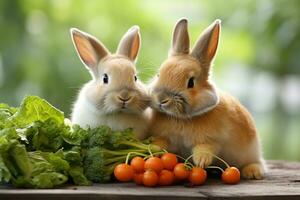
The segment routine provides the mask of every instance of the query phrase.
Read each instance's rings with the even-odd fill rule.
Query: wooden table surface
[[[99,199],[103,200],[126,199],[166,199],[196,199],[200,200],[205,199],[288,199],[290,200],[295,199],[300,200],[300,162],[272,161],[268,161],[269,171],[265,179],[261,180],[242,180],[238,185],[226,185],[217,179],[209,179],[204,186],[192,187],[188,187],[181,185],[165,187],[147,188],[130,183],[104,184],[95,184],[92,186],[86,187],[68,186],[58,189],[42,189],[38,190],[26,189],[16,189],[5,186],[0,186],[0,200],[7,200],[11,199],[15,200],[28,199],[32,200],[37,199],[46,200],[50,199],[61,200],[73,200],[86,199],[90,200]]]

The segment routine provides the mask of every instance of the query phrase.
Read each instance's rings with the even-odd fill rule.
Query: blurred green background
[[[115,50],[121,37],[130,26],[136,24],[141,27],[142,45],[138,61],[139,77],[146,82],[154,75],[161,62],[166,58],[170,43],[172,30],[175,23],[180,17],[186,17],[190,20],[189,28],[192,44],[196,40],[202,30],[217,18],[222,19],[222,33],[220,45],[217,57],[215,61],[213,78],[220,88],[229,92],[238,97],[254,116],[262,141],[265,157],[271,159],[300,160],[300,19],[300,1],[296,0],[242,0],[193,1],[149,0],[140,1],[136,0],[123,1],[111,0],[107,1],[93,0],[1,0],[0,5],[0,101],[17,107],[24,95],[31,94],[43,97],[62,110],[69,116],[71,107],[82,84],[90,80],[89,74],[81,63],[74,50],[68,30],[72,27],[76,27],[90,33],[100,39],[111,51]]]

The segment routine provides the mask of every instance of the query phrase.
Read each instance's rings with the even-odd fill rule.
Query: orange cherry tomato
[[[192,183],[194,185],[200,185],[204,184],[207,178],[207,173],[203,168],[197,167],[193,167],[189,175],[189,179],[190,183]]]
[[[138,185],[142,185],[143,183],[143,173],[135,173],[133,177],[134,182]]]
[[[162,170],[159,175],[159,177],[158,184],[162,186],[165,186],[172,185],[172,184],[174,181],[174,173],[172,171],[166,170]]]
[[[187,178],[188,178],[190,171],[185,167],[184,163],[178,163],[174,168],[174,170],[173,170],[176,180],[183,180]]]
[[[152,170],[147,170],[149,171],[144,172],[143,177],[143,182],[144,186],[151,187],[153,187],[157,185],[158,183],[159,178],[156,172]]]
[[[152,170],[156,172],[156,173],[160,173],[161,170],[163,170],[163,164],[160,158],[156,157],[151,157],[145,161],[145,165],[144,166],[145,170]]]
[[[138,156],[136,157],[135,157],[131,160],[130,164],[135,172],[137,173],[141,173],[144,172],[144,168],[145,162],[143,158]]]
[[[161,159],[163,163],[164,168],[168,170],[173,170],[175,166],[178,162],[178,160],[175,154],[171,153],[166,153],[162,155],[161,158]]]
[[[121,182],[128,182],[132,180],[133,178],[134,172],[131,166],[127,164],[123,163],[118,165],[117,165],[114,170],[114,174],[117,180]]]
[[[235,167],[230,167],[226,169],[225,170],[222,174],[222,181],[227,184],[237,184],[240,180],[240,171]]]

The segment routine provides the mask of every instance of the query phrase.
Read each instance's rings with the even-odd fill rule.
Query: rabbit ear
[[[118,46],[117,53],[118,54],[126,56],[132,60],[133,61],[135,61],[138,54],[141,42],[141,38],[139,30],[139,27],[135,25],[136,26],[132,26],[125,34],[122,38]]]
[[[192,50],[191,55],[200,61],[200,63],[203,63],[209,67],[210,64],[216,53],[216,52],[218,45],[219,38],[221,25],[221,20],[217,19],[214,23],[212,23],[209,27],[205,29],[197,41],[195,45]]]
[[[94,37],[86,33],[75,28],[70,29],[72,39],[76,50],[81,60],[90,71],[95,75],[97,72],[97,68],[99,61],[105,57],[109,54],[110,54],[106,47]]]
[[[172,47],[171,54],[171,55],[182,54],[188,54],[189,52],[189,48],[190,44],[188,30],[188,23],[187,19],[183,19],[185,18],[181,19],[176,23],[173,33]]]

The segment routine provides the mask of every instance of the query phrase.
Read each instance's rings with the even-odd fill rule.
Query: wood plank
[[[36,190],[12,189],[8,189],[4,192],[0,190],[0,199],[8,199],[10,198],[15,200],[24,199],[39,199],[48,200],[57,199],[68,200],[87,199],[92,200],[101,198],[101,200],[110,199],[124,199],[124,200],[137,198],[144,199],[165,199],[163,200],[174,199],[179,200],[188,198],[191,199],[207,199],[206,195],[203,195],[193,188],[185,188],[182,186],[178,186],[162,188],[154,188],[138,187],[134,184],[130,183],[124,184],[96,184],[90,187],[67,187],[63,189]]]
[[[270,169],[265,179],[261,180],[243,180],[240,184],[234,185],[224,185],[220,180],[214,179],[209,179],[207,183],[203,186],[195,187],[188,187],[181,185],[166,187],[149,188],[138,186],[132,183],[120,184],[122,183],[102,184],[95,184],[89,187],[66,186],[59,189],[52,189],[46,190],[42,189],[38,190],[26,189],[16,189],[6,186],[0,186],[0,199],[10,199],[19,200],[28,199],[32,200],[37,199],[49,200],[56,199],[68,200],[87,199],[91,200],[98,199],[126,199],[124,200],[138,198],[147,200],[150,199],[161,199],[165,200],[172,199],[200,199],[198,200],[207,199],[296,199],[300,200],[300,163],[280,161],[268,161],[269,170]]]

